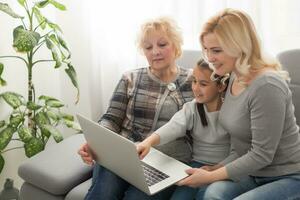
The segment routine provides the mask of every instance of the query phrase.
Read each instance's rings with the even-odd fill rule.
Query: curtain
[[[200,32],[202,24],[211,16],[220,10],[227,7],[236,8],[246,11],[252,18],[255,24],[263,46],[265,51],[273,56],[284,50],[298,48],[300,47],[300,2],[296,0],[263,0],[187,0],[129,0],[125,1],[121,0],[90,0],[84,1],[76,0],[71,3],[66,0],[66,5],[70,4],[71,8],[68,12],[69,20],[65,21],[67,28],[65,32],[72,38],[71,42],[76,49],[73,55],[77,63],[82,94],[79,106],[80,112],[85,113],[94,119],[98,119],[105,111],[114,88],[120,78],[122,73],[128,70],[139,67],[146,66],[147,63],[145,59],[137,48],[136,39],[140,25],[147,19],[159,16],[169,16],[175,19],[182,30],[184,38],[184,44],[183,49],[200,49],[198,36]],[[62,96],[69,93],[63,91]],[[87,49],[84,51],[77,50],[83,48]],[[73,21],[79,17],[80,20]],[[83,40],[87,43],[82,44]]]

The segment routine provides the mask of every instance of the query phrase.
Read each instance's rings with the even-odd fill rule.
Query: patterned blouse
[[[137,141],[141,141],[154,131],[169,121],[176,112],[182,108],[183,104],[193,99],[191,87],[191,70],[178,67],[178,74],[172,84],[168,84],[161,81],[150,72],[150,67],[140,68],[128,72],[124,74],[116,87],[110,102],[107,112],[103,115],[99,121],[100,124],[110,129],[135,142]]]

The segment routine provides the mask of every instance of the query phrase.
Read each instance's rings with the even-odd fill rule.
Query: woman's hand
[[[212,166],[206,165],[201,167],[201,169],[203,169],[207,171],[213,171],[220,168],[221,167],[223,167],[223,165],[219,164],[217,164]]]
[[[86,143],[82,145],[78,151],[78,153],[81,157],[84,163],[89,164],[87,165],[92,165],[94,164],[94,160],[92,152],[87,143]]]
[[[208,171],[204,169],[200,168],[193,168],[186,170],[186,173],[190,175],[190,176],[178,182],[177,185],[181,186],[182,185],[186,185],[192,187],[197,187],[209,184],[213,182],[223,180],[228,179],[228,175],[226,170],[225,167],[220,167],[220,168],[213,171]]]

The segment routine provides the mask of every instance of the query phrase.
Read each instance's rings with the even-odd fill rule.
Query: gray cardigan
[[[225,100],[220,112],[220,124],[228,131],[231,136],[233,150],[230,156],[222,162],[225,166],[230,178],[235,179],[245,175],[262,176],[278,176],[300,172],[300,140],[299,127],[297,126],[294,114],[294,106],[292,102],[292,94],[286,82],[275,73],[269,72],[256,78],[242,93],[237,96],[233,96],[230,91],[234,78],[234,74],[231,78]]]

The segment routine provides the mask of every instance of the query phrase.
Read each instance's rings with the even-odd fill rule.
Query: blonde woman
[[[264,58],[253,22],[247,14],[241,11],[232,9],[225,9],[207,21],[200,35],[200,39],[204,54],[207,60],[214,69],[214,73],[221,76],[227,73],[232,73],[224,102],[220,111],[219,121],[231,137],[232,154],[220,163],[220,168],[210,171],[199,168],[188,170],[189,177],[181,181],[178,185],[187,185],[197,187],[210,184],[204,193],[200,189],[196,199],[239,199],[255,200],[262,199],[278,200],[287,199],[300,199],[300,139],[299,128],[296,123],[292,99],[292,95],[287,83],[288,75],[285,71],[282,71],[279,63],[270,61]]]
[[[150,66],[130,71],[124,74],[122,78],[119,82],[113,94],[108,110],[102,117],[99,122],[102,125],[133,141],[142,141],[154,131],[166,123],[176,112],[182,108],[183,104],[193,99],[190,76],[192,71],[178,67],[175,62],[181,54],[182,37],[178,27],[174,21],[168,18],[157,18],[144,23],[141,27],[138,43]],[[148,196],[105,168],[95,164],[93,183],[85,199],[97,200],[127,199],[133,200],[150,199],[168,199],[173,191],[174,187],[169,188],[152,196]],[[191,151],[184,137],[163,146],[160,150],[173,157],[185,162],[189,162],[191,157]],[[86,164],[93,164],[93,158],[89,151],[88,145],[84,144],[78,152]]]

